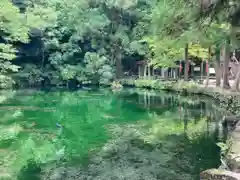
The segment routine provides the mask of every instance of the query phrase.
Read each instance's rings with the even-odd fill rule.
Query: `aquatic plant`
[[[134,167],[139,159],[139,155],[141,161],[152,161],[156,159],[155,163],[145,175],[154,171],[158,165],[162,165],[158,172],[159,178],[164,171],[166,177],[177,177],[175,170],[166,173],[165,171],[170,168],[164,167],[170,164],[173,169],[180,172],[176,165],[180,163],[184,164],[185,169],[189,169],[188,164],[191,159],[189,154],[185,154],[183,159],[179,158],[181,153],[185,153],[185,144],[192,152],[191,146],[200,145],[199,141],[206,133],[206,125],[207,121],[200,117],[200,112],[194,112],[189,108],[193,106],[198,107],[198,104],[188,104],[188,100],[182,100],[177,96],[173,98],[170,94],[155,92],[123,90],[118,93],[113,93],[111,89],[107,90],[102,89],[97,91],[77,91],[69,92],[65,91],[35,92],[18,92],[18,95],[10,99],[6,102],[5,110],[0,112],[1,117],[5,117],[7,121],[1,121],[0,126],[0,153],[0,159],[4,160],[0,165],[1,169],[9,176],[14,177],[24,171],[26,175],[30,164],[34,164],[41,169],[42,168],[47,171],[49,163],[53,168],[57,163],[59,167],[63,163],[67,166],[78,165],[90,162],[99,153],[105,151],[99,158],[104,155],[106,164],[103,169],[98,168],[105,175],[100,178],[106,177],[106,168],[110,162],[109,158],[113,158],[115,150],[122,152],[129,150],[127,154],[118,153],[120,161],[114,158],[116,171],[125,161],[124,168],[124,172],[127,172],[128,167],[138,174],[132,177],[140,177],[138,173],[150,165],[141,165],[142,170]],[[191,179],[191,173],[185,173],[181,171],[183,178]],[[211,145],[209,136],[214,136],[210,132],[205,140]],[[184,105],[180,111],[178,104],[178,100]],[[153,151],[151,157],[147,157],[147,152]],[[146,99],[146,103],[141,104],[141,99]],[[56,127],[56,123],[60,124],[61,128]],[[195,170],[191,167],[191,171],[194,175]],[[178,159],[172,158],[179,154]],[[157,159],[153,157],[159,154]]]

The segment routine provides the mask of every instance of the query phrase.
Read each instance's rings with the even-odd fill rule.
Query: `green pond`
[[[215,101],[201,97],[184,97],[179,95],[162,92],[148,91],[133,89],[126,89],[116,92],[106,89],[69,91],[57,89],[58,90],[25,90],[0,92],[0,179],[37,180],[41,179],[88,180],[146,180],[195,180],[199,179],[199,173],[206,169],[220,166],[220,150],[216,143],[224,141],[226,134],[220,123],[224,110],[220,109]]]

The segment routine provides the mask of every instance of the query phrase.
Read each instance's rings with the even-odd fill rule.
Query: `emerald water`
[[[161,92],[148,91],[128,89],[116,92],[107,89],[68,91],[60,89],[48,91],[33,90],[9,91],[1,92],[0,103],[0,178],[24,180],[52,179],[81,180],[108,180],[112,179],[119,180],[139,180],[143,179],[156,180],[197,180],[201,171],[210,168],[218,167],[220,163],[220,150],[216,143],[224,140],[224,133],[219,122],[224,111],[220,109],[216,103],[211,100],[198,97],[187,97]]]

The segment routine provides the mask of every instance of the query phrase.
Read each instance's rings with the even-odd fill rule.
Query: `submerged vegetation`
[[[180,175],[180,179],[194,179],[199,177],[199,172],[208,168],[218,166],[220,158],[220,149],[215,143],[219,141],[223,141],[225,137],[218,130],[218,115],[221,116],[220,112],[215,108],[213,103],[205,103],[201,100],[184,98],[162,93],[161,97],[149,92],[139,91],[130,91],[112,92],[104,90],[91,92],[85,91],[68,92],[64,91],[52,91],[48,92],[31,90],[29,91],[18,91],[14,93],[5,100],[0,108],[1,118],[0,148],[1,154],[1,170],[0,177],[5,178],[26,180],[42,176],[52,180],[56,176],[63,176],[53,169],[60,167],[64,169],[66,179],[80,179],[87,178],[109,179],[114,176],[121,180],[119,171],[127,172],[123,177],[132,179],[141,177],[145,178],[151,174],[152,179],[171,179]],[[110,176],[109,172],[110,160],[115,162]],[[210,148],[210,152],[202,152]],[[146,167],[150,171],[143,171]],[[214,118],[213,114],[217,114]]]
[[[90,0],[63,0],[3,0],[0,4],[1,11],[0,44],[1,75],[0,79],[2,88],[10,87],[14,84],[19,87],[31,86],[56,85],[78,86],[83,83],[100,84],[108,84],[116,79],[120,79],[127,75],[136,74],[136,63],[144,60],[147,65],[156,69],[160,67],[171,68],[179,68],[175,61],[185,60],[184,70],[184,81],[188,80],[188,59],[202,60],[207,62],[206,68],[215,66],[217,81],[218,87],[223,73],[224,87],[229,87],[228,77],[229,73],[228,65],[231,57],[236,59],[235,55],[230,55],[231,49],[238,49],[238,26],[239,2],[230,0],[223,1],[183,0],[156,1],[138,0]],[[237,90],[240,78],[235,73],[236,79],[233,89]],[[224,49],[221,57],[224,68],[220,68],[220,49]],[[150,69],[148,76],[152,73]]]

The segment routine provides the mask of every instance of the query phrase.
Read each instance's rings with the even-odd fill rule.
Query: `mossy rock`
[[[205,171],[204,171],[200,173],[200,179],[203,180],[240,180],[240,175],[239,173],[235,173],[230,171],[215,169],[210,169]]]

